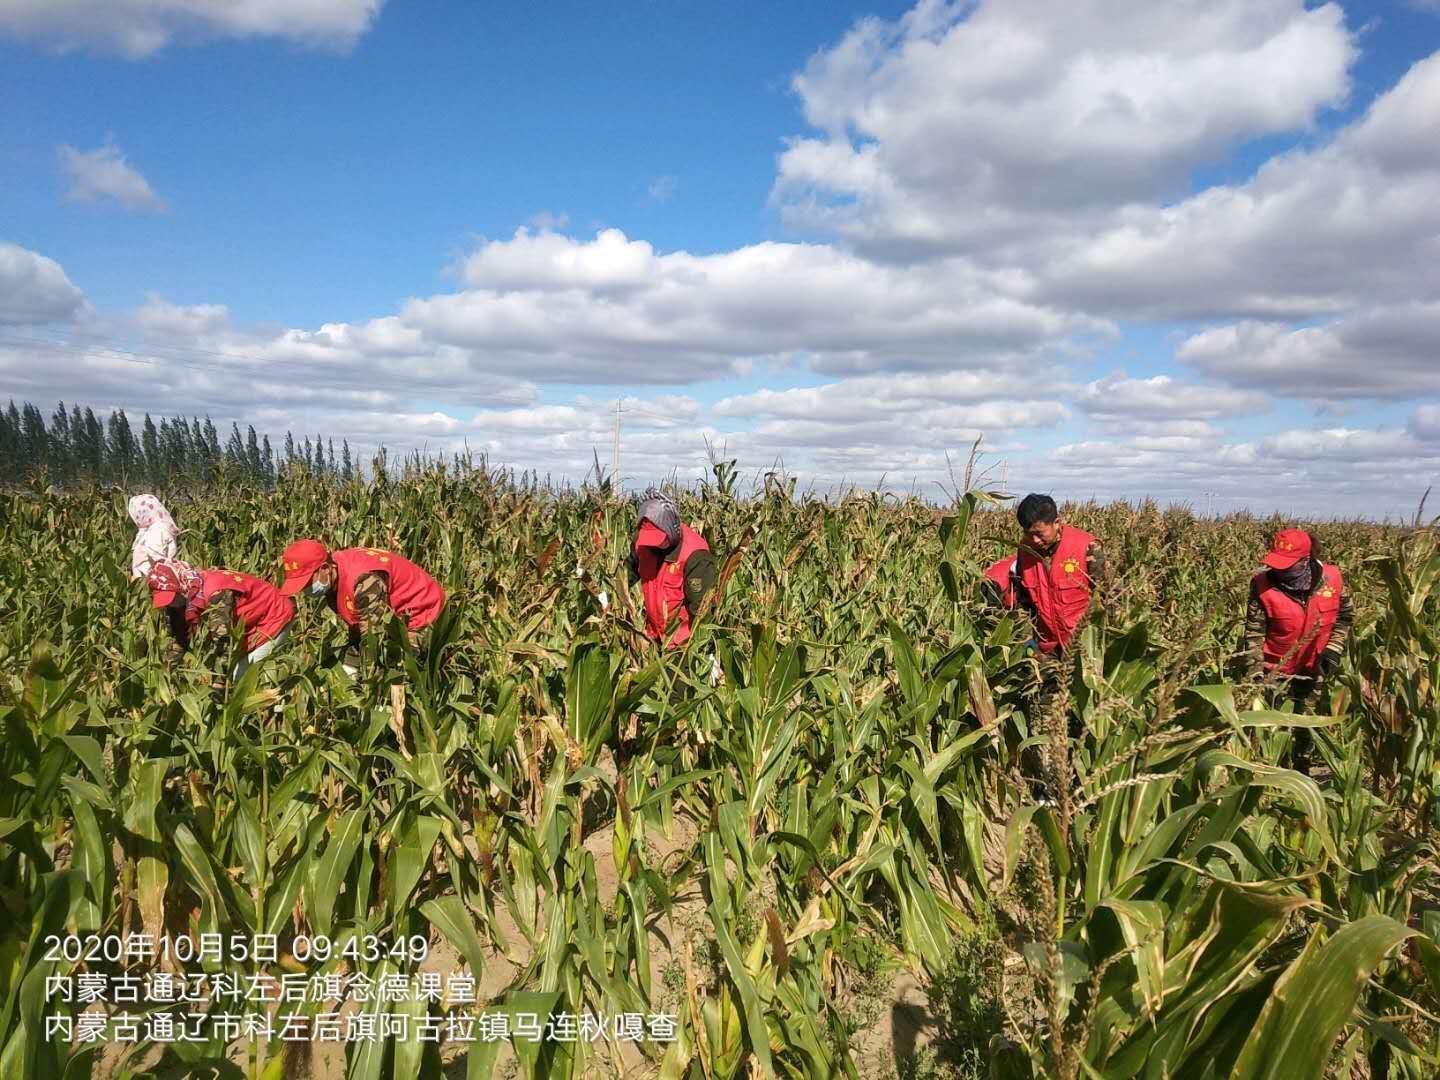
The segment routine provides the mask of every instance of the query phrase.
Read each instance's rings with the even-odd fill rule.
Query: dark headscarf
[[[641,496],[638,513],[640,521],[648,521],[664,532],[671,546],[680,541],[681,535],[681,521],[678,509],[673,499],[658,489],[652,487]]]

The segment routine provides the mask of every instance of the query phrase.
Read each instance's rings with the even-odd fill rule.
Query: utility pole
[[[615,404],[615,426],[612,459],[612,489],[618,493],[620,483],[619,474],[619,460],[622,404],[622,398],[617,398]]]

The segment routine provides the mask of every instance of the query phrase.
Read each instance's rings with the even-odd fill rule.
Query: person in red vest
[[[198,632],[204,629],[213,646],[228,640],[233,627],[243,629],[246,654],[238,663],[231,676],[237,680],[251,664],[265,657],[286,639],[295,611],[293,602],[265,580],[225,568],[200,571],[177,559],[154,561],[147,575],[153,607],[164,611],[171,636],[171,656],[187,651]]]
[[[647,636],[674,648],[683,645],[692,634],[691,620],[706,595],[715,585],[718,577],[714,558],[705,539],[682,522],[675,501],[653,487],[641,497],[636,533],[628,561],[631,576],[642,585]]]
[[[1322,679],[1336,669],[1353,621],[1353,608],[1339,568],[1316,559],[1314,539],[1303,529],[1286,529],[1275,533],[1271,548],[1263,560],[1266,568],[1253,575],[1247,607],[1245,640],[1248,676],[1255,679],[1272,672],[1288,677],[1291,694],[1299,704],[1307,701]]]
[[[343,666],[354,675],[362,637],[380,629],[391,612],[401,619],[408,631],[412,645],[418,645],[418,632],[436,621],[446,604],[446,592],[427,572],[397,553],[374,548],[351,548],[329,551],[320,541],[304,538],[289,545],[283,554],[285,576],[279,592],[291,596],[305,590],[323,597],[349,630],[350,658]]]
[[[1017,558],[1010,556],[993,562],[985,569],[981,583],[982,594],[989,605],[993,607],[1013,608],[1016,606],[1015,581],[1014,577],[1017,566]]]
[[[1064,654],[1095,596],[1107,579],[1104,550],[1096,537],[1061,520],[1053,498],[1032,492],[1021,501],[1015,512],[1024,535],[1011,575],[1015,604],[1030,613],[1036,632],[1036,648],[1047,657]]]

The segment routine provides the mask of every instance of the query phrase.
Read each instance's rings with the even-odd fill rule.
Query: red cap
[[[321,568],[329,559],[329,554],[324,545],[317,541],[308,539],[303,539],[294,542],[287,547],[283,554],[285,577],[278,591],[283,595],[295,595],[303,589],[317,570]]]
[[[1276,533],[1269,553],[1264,557],[1263,562],[1271,568],[1282,570],[1287,569],[1302,559],[1311,556],[1311,537],[1302,529],[1286,529]]]
[[[174,568],[164,563],[156,563],[147,575],[147,583],[152,593],[152,605],[156,608],[168,607],[184,589]]]
[[[666,548],[670,545],[670,539],[663,529],[646,519],[641,522],[636,535],[635,547]]]

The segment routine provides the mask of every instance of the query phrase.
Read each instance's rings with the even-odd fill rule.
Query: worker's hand
[[[1331,651],[1323,651],[1319,658],[1317,666],[1319,674],[1323,677],[1328,677],[1339,669],[1339,654]]]

